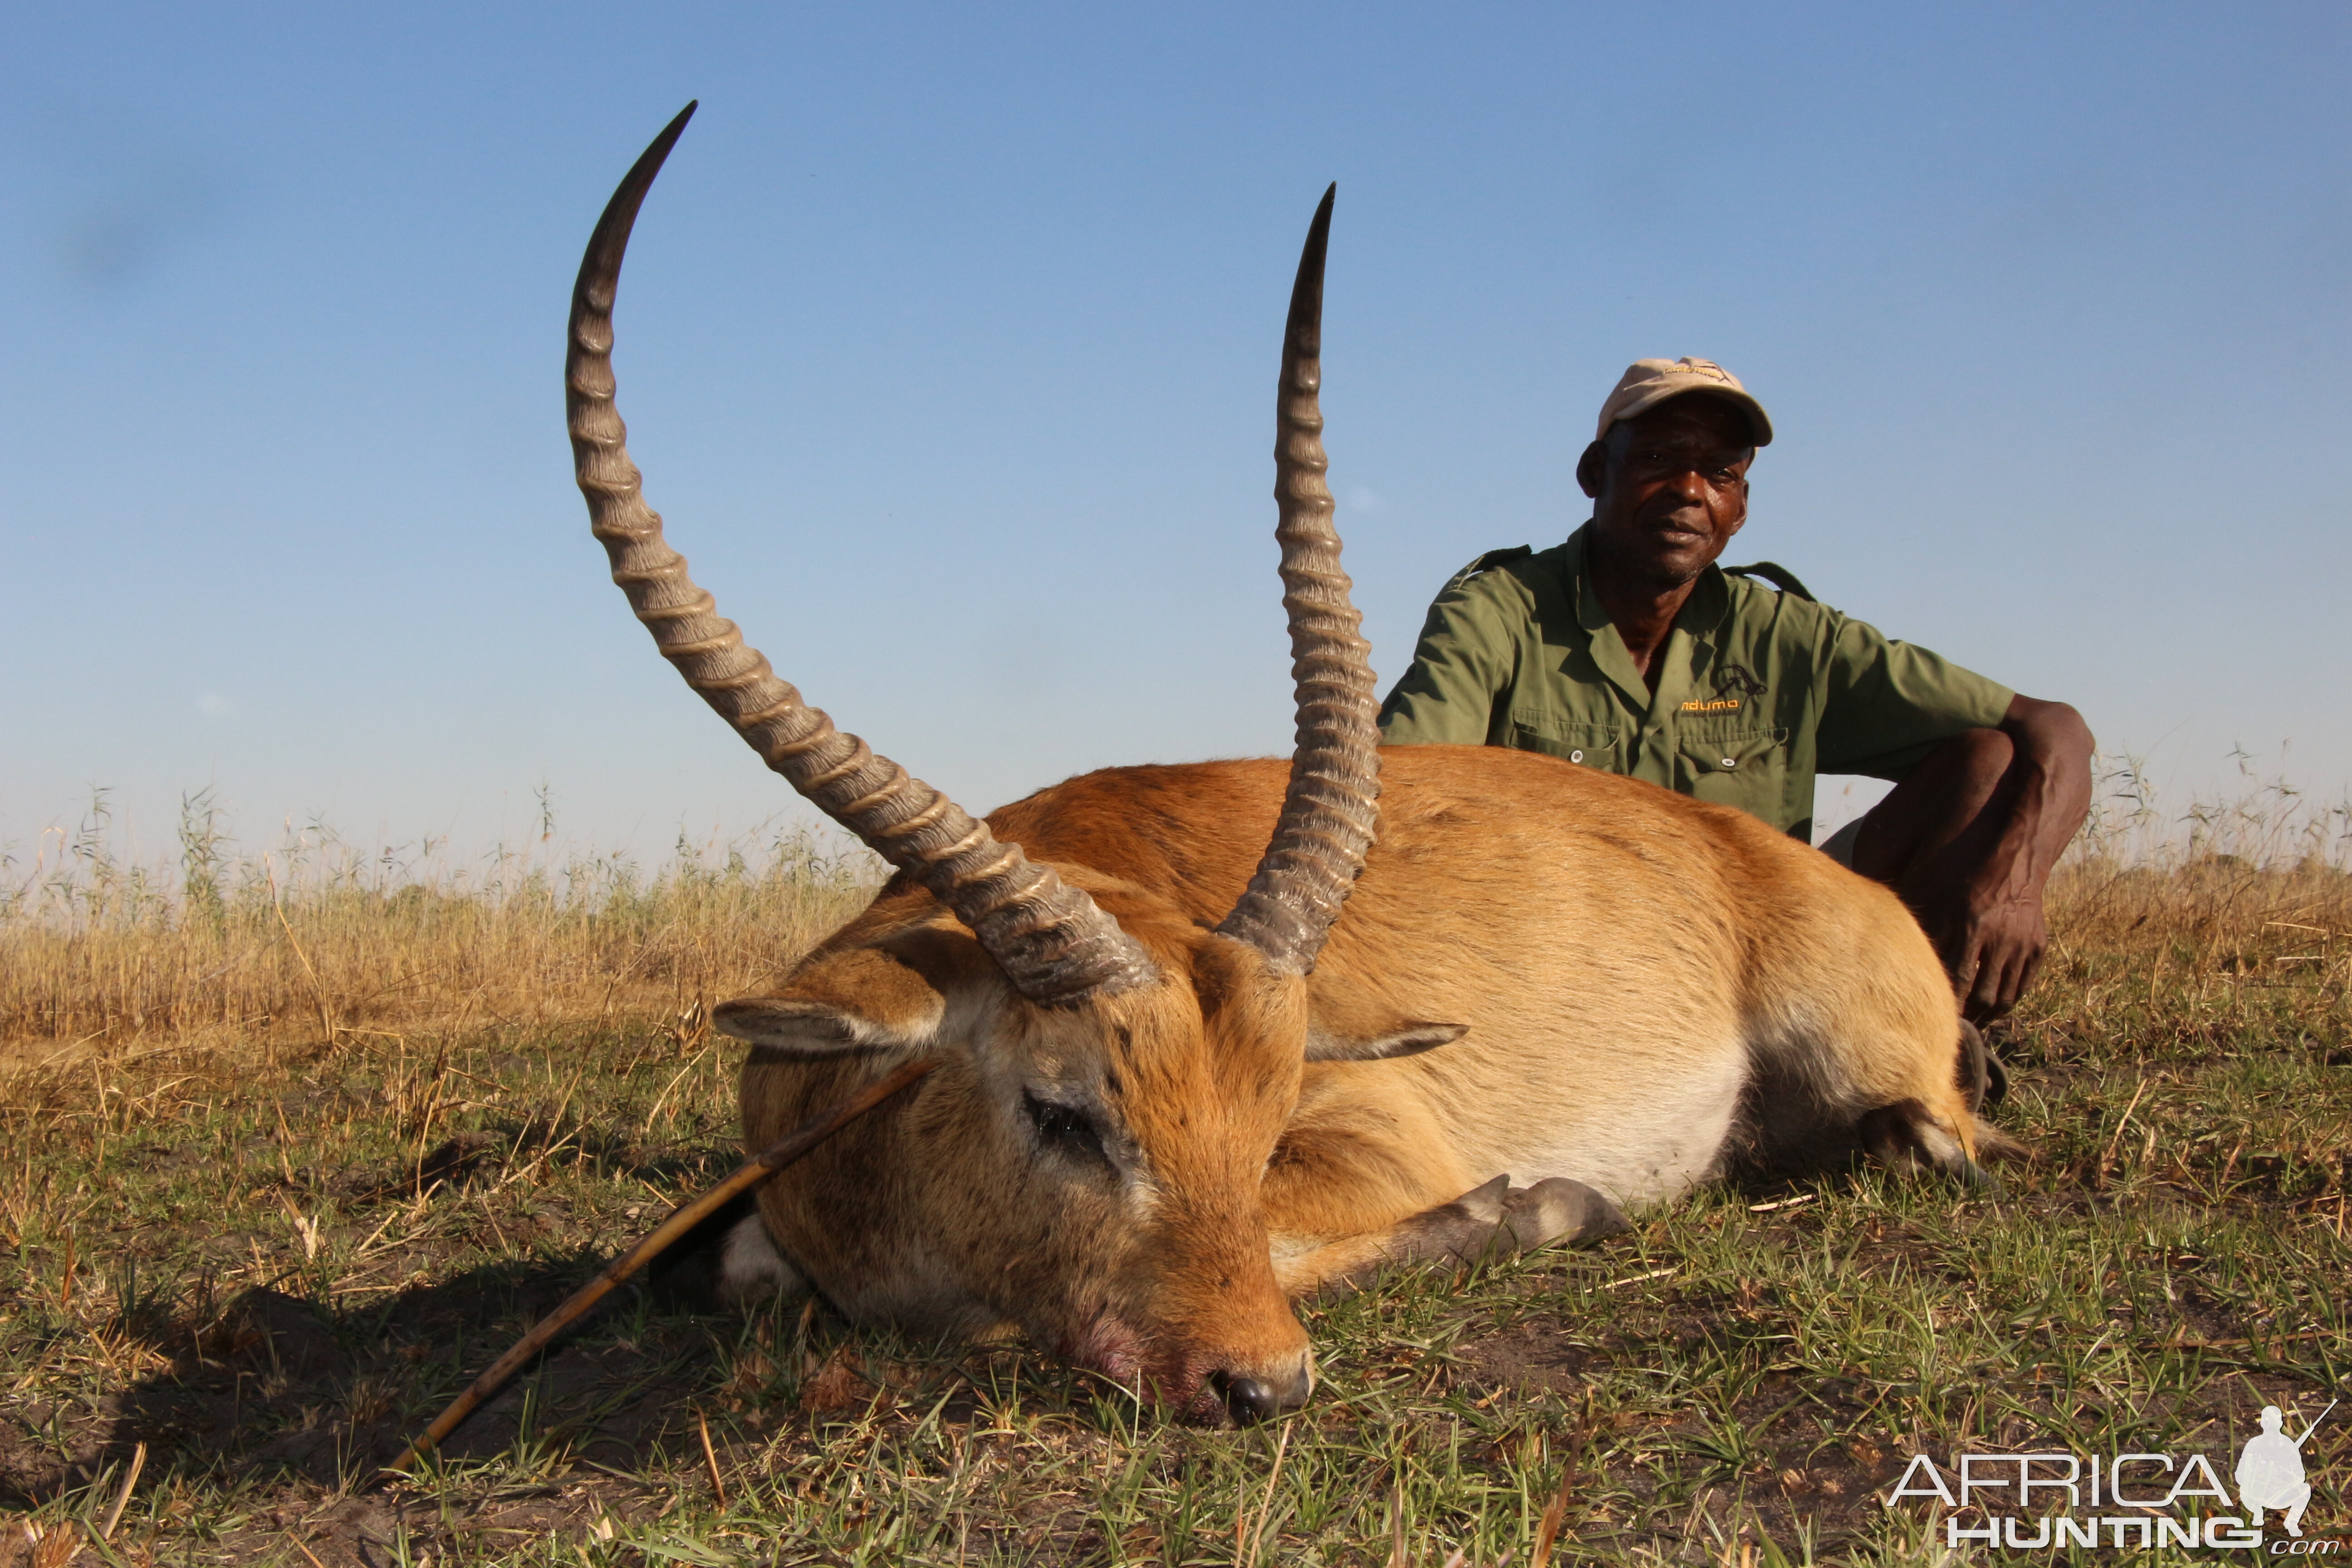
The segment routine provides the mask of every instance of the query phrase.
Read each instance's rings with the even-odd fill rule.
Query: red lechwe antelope
[[[1731,1168],[1813,1165],[1858,1153],[1969,1175],[1992,1132],[1971,1115],[1954,995],[1928,943],[1895,896],[1744,814],[1538,755],[1499,749],[1378,747],[1374,683],[1333,529],[1318,409],[1320,310],[1329,194],[1311,225],[1291,300],[1277,393],[1277,536],[1294,649],[1298,735],[1293,758],[1121,768],[1076,777],[977,820],[803,703],[691,581],[642,493],[613,396],[611,312],[628,234],[689,105],[621,183],[589,243],[572,304],[566,385],[578,479],[618,585],[679,673],[796,789],[898,869],[869,907],[799,963],[772,994],[719,1006],[717,1026],[752,1046],[740,1082],[745,1136],[754,1147],[919,1053],[940,1067],[769,1185],[723,1244],[730,1279],[819,1291],[850,1317],[928,1333],[987,1334],[1012,1328],[1195,1419],[1261,1419],[1307,1397],[1313,1357],[1290,1300],[1410,1259],[1470,1257],[1608,1234],[1624,1207],[1655,1204]]]

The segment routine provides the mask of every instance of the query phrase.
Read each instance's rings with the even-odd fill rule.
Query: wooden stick
[[[701,1444],[714,1489],[714,1496],[722,1512],[727,1510],[728,1504],[719,1468],[709,1436],[706,1414],[698,1408],[697,1415]]]
[[[445,1440],[475,1409],[600,1300],[719,1207],[794,1163],[850,1121],[868,1112],[939,1066],[936,1058],[912,1061],[846,1100],[816,1115],[751,1159],[707,1194],[676,1209],[655,1229],[540,1322],[487,1370],[436,1418],[426,1431],[384,1470],[387,1476],[405,1470]]]
[[[119,1493],[98,1533],[99,1542],[107,1542],[121,1521],[142,1469],[147,1455],[147,1445],[142,1441],[137,1444]]]

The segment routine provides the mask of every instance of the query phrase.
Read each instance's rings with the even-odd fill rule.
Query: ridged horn
[[[1340,560],[1319,412],[1321,307],[1326,251],[1336,184],[1328,189],[1310,226],[1293,286],[1278,390],[1276,496],[1285,605],[1289,617],[1297,717],[1294,755],[1284,804],[1270,842],[1244,893],[1217,930],[1257,948],[1278,971],[1309,973],[1375,839],[1380,786],[1375,679]]]
[[[568,420],[578,482],[617,584],[666,659],[794,789],[894,866],[919,882],[966,923],[1020,993],[1036,1002],[1054,1003],[1129,989],[1158,978],[1148,954],[1086,895],[992,834],[952,803],[809,706],[688,577],[687,562],[664,539],[662,519],[646,501],[614,400],[611,316],[625,247],[642,201],[697,105],[689,103],[644,153],[614,194],[587,246],[572,300],[566,366]]]

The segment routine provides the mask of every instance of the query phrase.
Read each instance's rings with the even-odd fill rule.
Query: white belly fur
[[[1744,1057],[1727,1051],[1706,1068],[1694,1072],[1686,1062],[1681,1074],[1643,1086],[1643,1094],[1628,1094],[1620,1083],[1608,1097],[1574,1105],[1567,1113],[1540,1117],[1465,1155],[1486,1177],[1507,1173],[1519,1186],[1557,1175],[1586,1183],[1629,1210],[1671,1200],[1717,1173],[1720,1154],[1732,1126],[1746,1077]]]

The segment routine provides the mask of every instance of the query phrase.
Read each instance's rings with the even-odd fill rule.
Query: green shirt
[[[2014,692],[1811,600],[1800,589],[1781,590],[1709,566],[1679,613],[1655,666],[1659,679],[1654,695],[1599,601],[1585,568],[1585,529],[1561,545],[1536,553],[1523,548],[1487,553],[1451,579],[1432,605],[1411,668],[1386,698],[1381,721],[1386,742],[1490,744],[1543,752],[1744,809],[1809,843],[1817,771],[1899,779],[1937,743],[1966,729],[2000,725]]]

